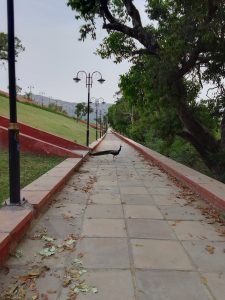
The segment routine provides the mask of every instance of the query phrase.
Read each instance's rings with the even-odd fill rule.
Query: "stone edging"
[[[225,184],[222,183],[214,179],[192,169],[154,151],[128,138],[127,138],[116,132],[113,133],[127,143],[132,146],[145,156],[145,158],[151,160],[171,175],[176,178],[183,183],[188,186],[194,191],[198,193],[201,197],[216,207],[225,211]]]
[[[60,191],[68,180],[80,166],[88,155],[88,151],[80,158],[68,158],[52,169],[21,190],[21,198],[25,198],[26,201],[20,206],[5,206],[0,209],[0,266],[4,264],[10,254],[15,248],[26,232],[43,207],[49,202],[51,198],[56,192]],[[105,136],[105,134],[102,138],[91,144],[89,148],[93,150],[101,143]]]

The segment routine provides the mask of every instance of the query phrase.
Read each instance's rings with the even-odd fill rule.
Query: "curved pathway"
[[[59,194],[55,196],[49,208],[39,217],[34,225],[0,274],[0,287],[2,299],[42,299],[111,300],[223,300],[225,293],[225,227],[207,215],[209,207],[189,190],[180,186],[159,169],[148,162],[131,147],[109,133],[97,150],[117,149],[122,144],[122,151],[114,161],[111,155],[90,157]]]

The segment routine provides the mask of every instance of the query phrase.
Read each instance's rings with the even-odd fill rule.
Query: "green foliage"
[[[21,188],[27,185],[58,164],[66,158],[60,157],[52,157],[40,155],[26,154],[21,153],[20,157],[21,173]],[[4,151],[0,151],[0,184],[1,188],[0,199],[0,204],[9,197],[9,185],[8,162],[8,153]]]
[[[101,17],[103,28],[107,30],[107,34],[97,52],[102,58],[113,58],[116,63],[128,58],[133,64],[129,72],[121,77],[120,86],[121,97],[115,106],[110,109],[109,114],[110,123],[115,129],[144,143],[152,141],[163,151],[170,153],[170,149],[178,146],[192,153],[193,148],[180,143],[174,144],[177,139],[182,137],[196,149],[215,176],[219,176],[225,173],[225,120],[225,70],[224,66],[225,60],[225,2],[221,0],[213,1],[197,0],[145,0],[145,10],[149,19],[144,26],[141,20],[141,15],[135,6],[135,1],[110,0],[106,1],[71,1],[67,4],[78,13],[78,17],[84,20],[86,25],[91,24],[91,31],[88,27],[83,30],[87,34],[95,32],[96,19]],[[199,95],[203,91],[205,84],[211,84],[214,88],[207,99],[199,99]],[[220,158],[217,162],[214,157]]]
[[[74,122],[73,118],[66,116],[59,112],[54,112],[45,107],[40,107],[33,104],[17,102],[18,121],[40,129],[57,135],[70,140],[75,141],[81,144],[85,145],[86,141],[86,124]],[[0,96],[0,115],[8,117],[9,115],[9,105],[8,98]],[[95,141],[95,130],[92,128],[90,128],[90,142]]]
[[[136,46],[133,40],[134,39],[129,38],[123,34],[119,32],[114,32],[109,35],[109,36],[105,38],[99,48],[100,49],[97,49],[96,53],[103,58],[110,58],[115,57],[114,63],[119,63],[124,59],[129,59],[130,57],[131,52],[135,51],[136,50]]]
[[[77,122],[83,117],[87,115],[88,113],[88,105],[84,102],[80,103],[79,103],[76,105],[75,112],[74,112],[76,116],[77,120]],[[89,106],[89,113],[92,113],[93,112],[93,108]]]
[[[0,32],[0,60],[8,60],[8,40],[7,34],[3,33],[5,32]],[[15,53],[16,57],[17,57],[19,53],[25,50],[25,49],[21,43],[20,39],[16,37],[15,38]]]

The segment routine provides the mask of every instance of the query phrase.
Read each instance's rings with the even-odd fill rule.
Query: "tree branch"
[[[129,13],[136,17],[135,21],[135,25],[140,24],[136,27],[132,28],[124,24],[123,24],[112,15],[109,9],[108,5],[109,1],[107,0],[100,0],[101,6],[101,10],[103,18],[105,17],[109,23],[106,23],[106,19],[103,25],[103,29],[114,30],[125,34],[137,40],[147,49],[150,54],[156,54],[156,50],[158,49],[158,45],[157,44],[154,40],[154,38],[151,33],[147,32],[141,25],[140,15],[138,19],[138,17],[139,13],[135,7],[131,2],[132,1],[124,0],[127,4],[126,9],[130,2],[131,3],[133,8],[132,12]],[[133,21],[134,23],[134,19],[132,19]]]
[[[221,147],[224,151],[225,149],[225,110],[224,108],[223,115],[221,123],[221,141],[220,144],[221,142]]]
[[[214,16],[216,11],[217,11],[218,7],[215,2],[217,1],[214,0],[208,0],[207,7],[208,5],[208,13],[206,19],[204,20],[208,23],[212,20]]]
[[[133,3],[132,0],[123,0],[123,2],[127,10],[128,15],[132,18],[133,27],[135,28],[138,27],[142,27],[142,24],[139,12]]]
[[[198,142],[190,133],[186,131],[184,131],[180,132],[176,133],[176,134],[192,144],[196,149],[202,156],[205,156],[205,152],[202,147]]]
[[[181,78],[187,73],[194,67],[196,62],[199,58],[199,55],[200,53],[205,51],[205,48],[202,42],[199,40],[197,45],[193,50],[189,57],[189,60],[185,63],[184,63],[179,71],[179,77]],[[209,25],[213,18],[219,6],[215,5],[215,0],[208,0],[208,5],[207,3],[208,9],[207,15],[205,18],[203,23],[201,27],[204,28]]]

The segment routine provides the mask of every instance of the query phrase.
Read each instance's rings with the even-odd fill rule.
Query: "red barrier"
[[[37,139],[27,135],[22,134],[21,133],[19,137],[20,141],[20,147],[21,152],[33,153],[58,156],[71,157],[76,158],[81,157],[83,156],[79,154],[53,144],[45,142],[45,141]],[[8,149],[8,131],[5,127],[0,127],[0,148],[7,149]]]
[[[35,138],[54,145],[65,148],[69,150],[84,150],[88,151],[88,147],[73,142],[60,137],[38,129],[32,127],[22,123],[19,123],[19,129],[21,134],[24,134]],[[2,116],[0,116],[0,126],[7,128],[8,128],[9,124],[9,119]]]

